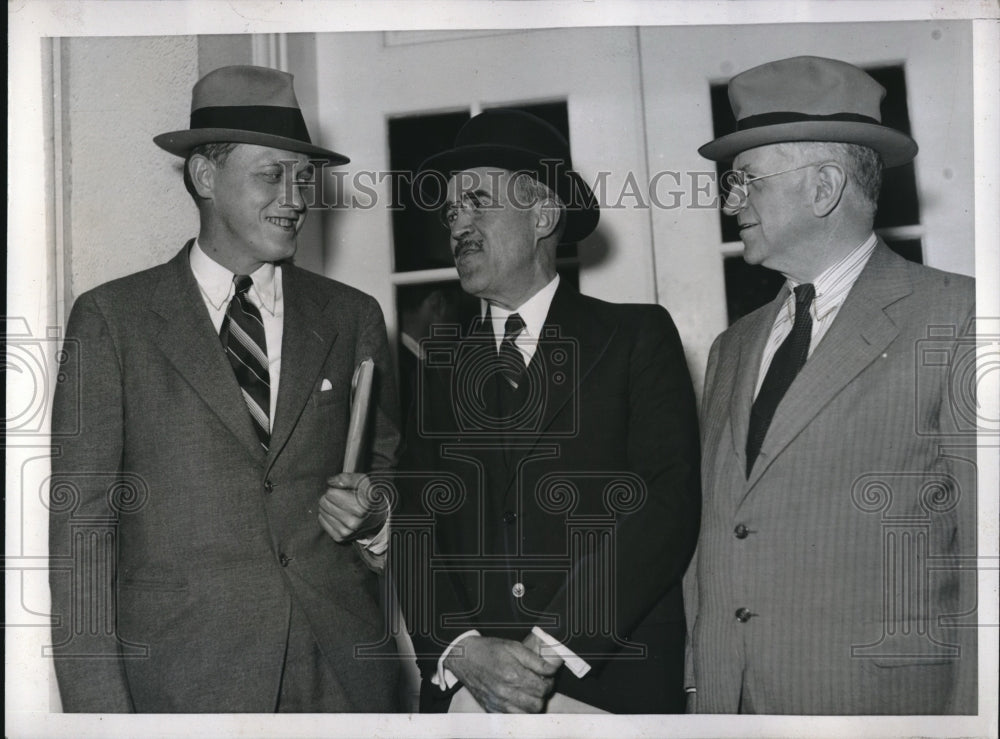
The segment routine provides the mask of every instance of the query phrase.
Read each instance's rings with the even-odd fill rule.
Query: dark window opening
[[[395,271],[400,272],[453,266],[448,234],[441,224],[436,209],[424,207],[432,204],[428,199],[415,197],[412,187],[413,175],[427,157],[452,147],[459,130],[471,116],[467,111],[414,116],[389,119],[388,124],[390,167],[393,173],[391,193],[392,221]]]

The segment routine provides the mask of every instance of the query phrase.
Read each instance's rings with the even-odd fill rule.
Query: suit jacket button
[[[735,536],[739,539],[744,539],[748,537],[749,531],[745,525],[741,523],[735,527],[734,532]]]
[[[503,519],[504,523],[509,525],[515,523],[517,516],[513,511],[506,511],[503,515]]]
[[[273,483],[268,479],[266,479],[263,485],[264,489],[267,493],[271,493],[273,490]]]
[[[735,616],[738,621],[742,623],[746,623],[751,619],[754,614],[746,607],[741,607],[736,611]]]
[[[289,563],[291,558],[284,553],[280,553],[279,557],[279,561],[282,567],[287,567]]]
[[[522,583],[518,582],[512,588],[512,593],[515,598],[522,598],[525,592],[525,587]]]

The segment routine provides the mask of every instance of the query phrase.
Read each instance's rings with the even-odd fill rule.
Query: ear
[[[557,227],[562,213],[557,203],[552,198],[547,198],[536,203],[534,207],[536,217],[535,226],[535,230],[538,240],[541,240],[553,233]]]
[[[843,195],[847,182],[847,176],[842,166],[835,162],[827,162],[819,167],[816,182],[816,188],[813,203],[813,212],[818,217],[826,217],[835,210]]]
[[[216,169],[216,165],[206,157],[196,153],[187,163],[189,176],[196,191],[201,198],[207,199],[211,199],[214,191],[214,177]]]

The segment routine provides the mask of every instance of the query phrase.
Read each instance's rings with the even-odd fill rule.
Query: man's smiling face
[[[814,170],[803,169],[749,183],[744,205],[734,212],[740,228],[740,236],[745,246],[744,259],[748,264],[759,264],[787,275],[796,273],[796,253],[808,245],[811,231],[815,223],[807,184]],[[792,169],[800,165],[794,145],[776,144],[759,147],[742,152],[734,159],[733,168],[744,171],[751,178]]]
[[[209,233],[211,237],[207,245],[219,261],[238,273],[249,274],[264,262],[275,262],[294,256],[297,245],[297,235],[303,225],[307,211],[300,191],[303,185],[311,182],[314,175],[313,168],[305,154],[240,143],[221,163],[212,165],[212,176]]]
[[[520,202],[515,193],[513,177],[509,171],[495,168],[478,167],[457,173],[449,180],[445,213],[451,236],[451,246],[463,290],[472,295],[492,301],[514,309],[546,283],[540,279],[539,257],[535,229],[535,211],[530,203]]]

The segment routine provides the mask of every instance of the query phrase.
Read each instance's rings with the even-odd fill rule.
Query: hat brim
[[[751,128],[720,137],[700,147],[698,151],[703,157],[715,161],[727,161],[746,150],[770,144],[794,142],[833,142],[857,144],[870,147],[880,154],[886,167],[898,166],[912,161],[918,150],[916,142],[904,133],[882,125],[859,122],[831,121],[798,121]]]
[[[218,128],[203,128],[170,132],[155,136],[153,140],[156,145],[175,156],[185,157],[197,146],[210,143],[236,143],[251,144],[300,153],[327,160],[332,164],[344,164],[351,162],[349,158],[336,152],[295,139],[274,135],[236,129]]]
[[[447,179],[458,172],[479,167],[495,167],[514,172],[529,172],[558,195],[566,207],[566,226],[562,239],[564,243],[580,241],[594,231],[599,222],[600,212],[593,191],[577,173],[566,167],[562,160],[540,158],[538,153],[515,147],[484,144],[478,144],[454,148],[430,157],[420,165],[417,176],[422,193],[433,202],[444,203],[444,190]],[[439,173],[443,178],[437,181],[427,173]]]

